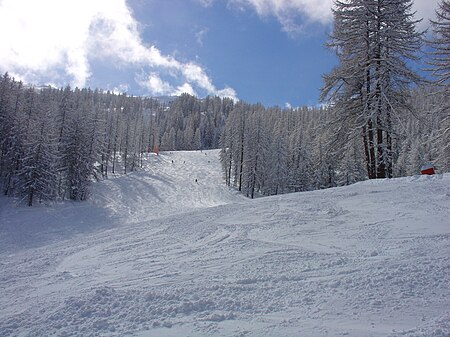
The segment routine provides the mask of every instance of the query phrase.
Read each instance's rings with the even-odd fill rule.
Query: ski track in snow
[[[104,181],[95,185],[91,201],[80,203],[67,202],[47,207],[25,208],[16,206],[10,199],[0,198],[0,336],[355,336],[450,337],[450,174],[362,182],[347,187],[249,200],[222,185],[217,151],[163,153],[159,156],[149,156],[144,170]]]

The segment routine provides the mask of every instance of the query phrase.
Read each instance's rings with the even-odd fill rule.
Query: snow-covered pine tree
[[[231,158],[232,164],[231,170],[232,182],[232,186],[237,187],[240,192],[243,188],[243,178],[245,158],[245,149],[247,130],[247,116],[250,110],[250,105],[242,102],[238,102],[230,113],[226,125],[227,133],[234,141],[227,143]]]
[[[233,169],[233,155],[234,143],[233,130],[234,130],[230,116],[227,119],[221,135],[219,143],[220,147],[220,160],[222,168],[223,174],[224,179],[227,186],[231,186],[231,180]]]
[[[290,123],[293,124],[291,132],[288,135],[288,164],[287,162],[289,176],[288,177],[288,187],[290,192],[298,192],[307,190],[311,188],[312,176],[313,172],[311,153],[308,146],[312,144],[307,142],[308,137],[304,135],[309,132],[308,123],[303,118],[299,118],[298,114],[291,110],[292,119]],[[314,140],[308,139],[312,142]]]
[[[282,111],[278,108],[273,108],[268,111],[268,117],[269,121],[268,126],[272,125],[273,128],[271,133],[267,158],[267,165],[268,167],[266,187],[263,194],[268,195],[275,195],[285,193],[289,184],[288,159],[288,147],[287,136],[288,132],[287,119],[288,111]]]
[[[5,195],[12,195],[16,192],[16,176],[22,154],[23,156],[24,126],[21,113],[23,109],[24,99],[24,92],[22,83],[16,81],[6,73],[0,80],[0,188]]]
[[[26,94],[27,97],[25,110],[26,112],[24,121],[26,129],[23,152],[17,172],[18,186],[18,194],[26,200],[28,206],[32,206],[36,199],[40,201],[47,200],[54,200],[57,196],[57,188],[58,178],[57,171],[59,159],[58,152],[58,139],[57,130],[54,125],[56,109],[54,102],[50,97],[51,93],[51,89],[43,89],[39,95],[36,93],[34,88],[29,88]]]
[[[442,0],[439,4],[436,13],[436,20],[431,20],[433,35],[433,39],[429,42],[433,49],[431,53],[432,60],[429,62],[432,66],[432,71],[436,79],[437,84],[448,87],[450,84],[450,0]]]
[[[248,197],[254,198],[256,194],[264,191],[268,173],[269,171],[268,164],[268,151],[269,147],[268,136],[268,131],[265,126],[264,119],[265,110],[263,106],[259,104],[253,105],[249,113],[246,130],[244,146],[244,154],[245,160],[243,163],[243,181],[244,191]]]
[[[430,65],[432,66],[431,70],[435,78],[435,83],[440,89],[441,97],[444,99],[436,105],[433,110],[440,122],[440,127],[435,141],[438,148],[438,154],[436,160],[438,167],[443,171],[450,171],[450,102],[448,98],[450,95],[450,0],[442,0],[439,4],[436,14],[436,20],[431,20],[433,31],[433,39],[429,42],[432,48]]]
[[[85,89],[75,89],[74,96],[74,111],[66,118],[67,130],[63,139],[62,154],[63,165],[65,172],[65,191],[64,196],[68,196],[72,200],[85,200],[89,194],[89,188],[93,174],[93,152],[95,149],[91,143],[97,139],[93,134],[93,116],[95,113],[93,109],[92,91]]]
[[[336,1],[334,11],[334,29],[327,46],[335,51],[339,60],[339,65],[329,74],[324,77],[324,85],[322,89],[322,99],[328,102],[340,121],[339,130],[343,130],[342,136],[345,142],[359,134],[364,150],[367,167],[367,174],[370,179],[392,177],[393,167],[392,149],[393,145],[393,114],[397,114],[402,110],[408,110],[407,99],[410,91],[408,89],[411,84],[420,82],[420,78],[407,64],[407,60],[417,60],[416,53],[421,47],[421,33],[416,32],[412,9],[412,0],[351,0],[347,1]]]

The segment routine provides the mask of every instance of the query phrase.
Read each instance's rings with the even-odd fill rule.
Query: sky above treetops
[[[71,86],[98,88],[135,95],[152,96],[177,95],[185,92],[201,97],[208,95],[226,96],[268,106],[278,105],[284,107],[318,104],[322,75],[330,71],[337,61],[333,53],[323,46],[332,28],[332,0],[39,0],[0,0],[0,29],[2,33],[0,48],[0,72],[7,72],[18,80],[39,85],[49,84],[56,87]],[[438,0],[415,0],[416,18],[424,18],[418,27],[422,30],[428,28],[428,20],[433,17]]]

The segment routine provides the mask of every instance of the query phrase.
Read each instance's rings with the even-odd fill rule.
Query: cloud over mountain
[[[203,68],[194,62],[183,62],[170,55],[165,55],[154,45],[147,46],[141,38],[140,28],[125,0],[43,0],[39,1],[27,0],[2,0],[0,4],[0,30],[8,33],[4,34],[0,46],[0,70],[4,72],[8,71],[14,76],[26,82],[42,82],[60,85],[67,83],[80,87],[88,85],[92,72],[92,62],[97,61],[104,62],[121,69],[125,68],[136,73],[137,83],[145,86],[151,94],[175,94],[184,88],[194,95],[197,90],[207,94],[219,95],[225,92],[235,99],[237,93],[231,88],[217,89]]]

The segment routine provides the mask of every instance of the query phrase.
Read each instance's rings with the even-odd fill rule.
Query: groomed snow
[[[250,200],[225,187],[222,182],[217,151],[164,153],[147,157],[144,170],[95,184],[90,201],[80,203],[66,202],[50,206],[29,207],[17,206],[12,199],[0,197],[0,336],[312,336],[366,336],[449,337],[450,331],[450,174],[362,182],[346,187]]]

